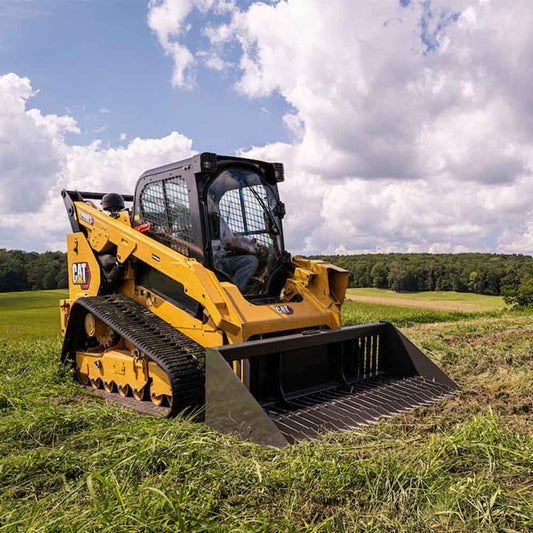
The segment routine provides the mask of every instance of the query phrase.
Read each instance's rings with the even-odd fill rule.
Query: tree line
[[[68,270],[66,253],[60,252],[46,252],[42,253],[14,250],[0,249],[0,292],[24,291],[68,288]]]
[[[399,292],[404,291],[446,291],[469,292],[490,295],[502,295],[510,298],[527,285],[533,283],[533,257],[515,254],[511,255],[482,253],[438,254],[420,253],[393,253],[389,254],[374,254],[323,256],[315,256],[349,270],[349,287],[371,287],[389,289]]]
[[[371,287],[389,289],[396,291],[447,291],[468,292],[490,295],[503,295],[510,304],[527,305],[533,302],[533,256],[515,254],[511,255],[480,253],[442,254],[416,253],[403,254],[392,253],[388,254],[374,254],[313,256],[333,263],[349,270],[349,287]],[[0,292],[24,291],[68,288],[68,278],[67,255],[62,252],[46,252],[42,253],[0,249]]]

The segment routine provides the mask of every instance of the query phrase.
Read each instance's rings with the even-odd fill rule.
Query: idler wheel
[[[112,330],[112,328],[97,318],[91,313],[86,313],[84,321],[84,325],[86,333],[89,337],[95,337],[99,344],[106,348],[118,343],[119,336]]]

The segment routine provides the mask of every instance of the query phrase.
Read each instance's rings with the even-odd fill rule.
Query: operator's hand
[[[267,257],[269,252],[269,247],[259,242],[256,245],[257,251],[257,255],[261,257]]]

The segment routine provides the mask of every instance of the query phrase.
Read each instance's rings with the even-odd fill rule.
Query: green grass
[[[533,396],[530,389],[533,382],[533,317],[526,315],[469,316],[456,322],[424,323],[403,309],[385,305],[389,319],[419,324],[403,331],[462,386],[464,393],[441,404],[396,417],[368,429],[324,436],[316,441],[276,450],[257,446],[189,421],[153,419],[109,404],[77,388],[70,375],[59,363],[60,338],[46,328],[41,339],[36,330],[31,338],[20,329],[27,311],[21,298],[13,312],[15,332],[0,339],[0,531],[76,532],[81,531],[122,532],[140,531],[365,532],[501,532],[525,532],[533,529]],[[55,323],[54,307],[40,307],[33,295],[27,297],[34,309],[49,309],[49,324]],[[375,320],[384,309],[373,306],[364,312]],[[0,308],[4,314],[4,295],[0,295]]]
[[[39,338],[57,336],[60,332],[59,299],[68,298],[68,290],[52,290],[50,291],[18,292],[0,294],[0,336],[30,336]]]
[[[502,311],[465,312],[457,311],[441,311],[432,309],[398,306],[346,300],[342,309],[343,325],[354,325],[363,323],[376,322],[382,320],[391,322],[400,327],[411,326],[417,324],[422,324],[443,322],[447,322],[504,316]],[[528,312],[516,311],[507,311],[505,315],[520,316]]]
[[[474,310],[503,310],[506,306],[503,297],[499,296],[492,296],[469,293],[462,293],[450,291],[406,292],[402,292],[398,293],[390,290],[370,288],[352,288],[347,290],[350,296],[381,300],[385,299],[392,304],[399,301],[408,301],[415,305],[418,304],[435,304],[436,308],[440,305],[452,304],[457,305],[458,308],[463,307],[466,312],[472,307],[477,308]]]

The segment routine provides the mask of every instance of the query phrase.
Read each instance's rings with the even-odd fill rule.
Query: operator
[[[218,226],[219,235],[214,235],[219,237],[212,240],[213,257],[215,267],[228,275],[241,292],[245,289],[258,267],[259,263],[257,256],[263,253],[263,248],[257,243],[256,239],[237,235],[231,231],[227,223],[221,215],[220,211],[216,203],[210,195],[208,199],[209,209],[210,214],[215,214],[218,221]]]
[[[224,219],[220,215],[220,241],[213,241],[213,251],[215,266],[229,276],[241,292],[245,289],[258,267],[259,262],[256,256],[259,252],[259,248],[255,239],[236,236],[229,228]]]

